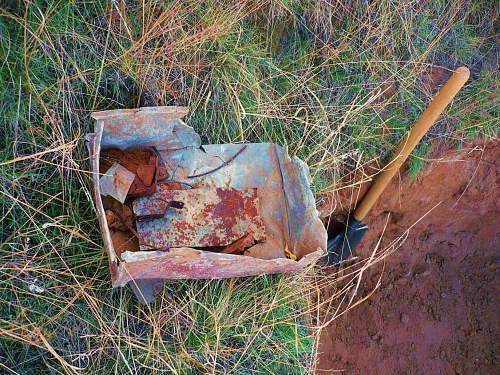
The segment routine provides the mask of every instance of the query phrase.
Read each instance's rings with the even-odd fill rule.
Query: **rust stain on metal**
[[[134,252],[139,250],[139,243],[135,235],[129,231],[123,231],[111,229],[110,233],[113,245],[113,246],[119,258],[123,252],[130,251]]]
[[[226,246],[248,234],[252,235],[257,241],[266,239],[264,224],[259,214],[257,189],[238,190],[230,188],[196,189],[184,190],[170,190],[160,185],[158,191],[150,197],[138,198],[133,203],[134,212],[138,218],[137,229],[141,242],[150,246],[140,246],[142,250],[154,248],[177,247],[191,246],[196,247]],[[182,204],[182,208],[172,207],[172,201],[178,207]],[[147,220],[140,220],[144,216],[153,218]],[[159,214],[164,216],[158,218]]]
[[[117,264],[116,263],[116,262],[110,259],[109,263],[109,267],[111,275],[113,281],[117,280],[120,276]]]
[[[225,247],[221,252],[227,254],[240,254],[246,249],[250,247],[256,243],[255,239],[252,234],[247,234],[247,235],[239,239],[233,243]]]

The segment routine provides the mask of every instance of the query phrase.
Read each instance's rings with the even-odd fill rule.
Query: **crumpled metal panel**
[[[297,157],[290,158],[283,147],[268,143],[246,144],[246,149],[231,162],[219,170],[199,178],[189,178],[189,176],[196,175],[216,168],[239,152],[241,145],[235,144],[204,145],[202,150],[195,148],[161,152],[163,160],[173,172],[171,178],[180,182],[194,184],[198,187],[226,186],[237,189],[252,187],[258,188],[260,212],[266,228],[267,240],[249,249],[246,255],[267,259],[284,258],[285,246],[299,258],[315,249],[324,248],[326,241],[326,232],[318,216],[313,195],[309,187],[310,181],[307,165]]]
[[[241,190],[226,188],[175,190],[169,190],[168,185],[160,184],[156,193],[149,197],[136,198],[133,203],[133,209],[137,219],[136,225],[142,250],[178,247],[202,247],[225,246],[234,242],[248,234],[252,234],[257,241],[266,239],[265,228],[259,213],[259,204],[256,188]]]
[[[201,139],[195,131],[181,120],[188,112],[187,108],[183,107],[144,107],[146,108],[104,111],[92,113],[92,117],[97,120],[103,120],[105,125],[102,130],[102,136],[101,145],[102,149],[111,148],[125,149],[155,147],[159,150],[173,150],[183,148],[187,146],[200,147],[201,143]]]
[[[133,280],[192,278],[223,278],[292,271],[302,268],[315,261],[326,251],[326,231],[318,216],[310,188],[307,166],[296,157],[290,158],[282,147],[269,143],[247,144],[245,150],[239,156],[216,171],[196,178],[191,176],[209,172],[229,160],[241,149],[241,145],[228,144],[220,145],[204,145],[201,150],[198,134],[179,119],[187,113],[187,108],[175,107],[159,107],[99,112],[91,114],[97,121],[95,133],[88,136],[97,213],[106,250],[109,256],[113,286],[122,286]],[[150,251],[127,251],[119,256],[115,251],[105,217],[99,187],[99,150],[113,147],[128,149],[142,147],[155,147],[162,155],[162,162],[168,167],[169,179],[190,185],[197,189],[229,188],[239,190],[256,189],[258,208],[265,230],[266,239],[249,248],[243,255],[235,255],[204,251],[190,248],[171,248],[169,252]],[[285,248],[297,257],[298,261],[286,258]]]
[[[267,260],[237,255],[216,253],[187,248],[177,248],[165,254],[160,251],[133,253],[124,254],[127,261],[122,264],[121,271],[115,281],[115,286],[123,286],[135,279],[146,280],[161,278],[168,279],[205,279],[210,278],[214,279],[250,276],[295,271],[303,268],[318,260],[324,254],[322,249],[309,253],[298,261],[285,258]]]

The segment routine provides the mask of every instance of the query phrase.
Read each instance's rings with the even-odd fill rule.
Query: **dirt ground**
[[[500,319],[498,298],[499,294],[499,260],[500,238],[499,211],[500,142],[477,140],[468,144],[458,152],[440,149],[434,151],[434,159],[416,181],[395,178],[367,219],[370,229],[359,250],[360,255],[365,256],[372,250],[382,233],[388,214],[390,219],[384,234],[382,245],[394,240],[438,203],[442,202],[411,230],[407,239],[399,250],[387,258],[382,278],[382,285],[369,300],[338,319],[325,331],[320,341],[318,373],[367,374],[497,374],[499,367]],[[382,265],[373,269],[364,282],[364,294],[373,289],[382,271]]]

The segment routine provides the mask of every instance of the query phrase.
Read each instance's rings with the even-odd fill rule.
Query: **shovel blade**
[[[352,255],[367,231],[369,226],[361,221],[351,218],[350,218],[343,231],[342,231],[328,240],[327,245],[328,254],[326,261],[328,265],[337,265],[344,261]]]

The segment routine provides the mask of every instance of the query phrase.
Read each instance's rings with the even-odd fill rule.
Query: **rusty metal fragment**
[[[250,232],[249,234],[248,234],[229,245],[224,248],[221,252],[227,254],[240,254],[246,249],[254,245],[256,241],[254,237]]]
[[[111,210],[105,210],[106,220],[110,229],[115,229],[117,230],[126,231],[127,229],[126,225],[122,222],[116,213]]]
[[[144,280],[161,278],[170,279],[192,279],[223,278],[250,276],[295,271],[303,268],[313,263],[324,254],[323,250],[319,249],[308,254],[297,261],[284,258],[269,260],[230,254],[223,254],[187,248],[177,248],[167,252],[156,251],[138,252],[128,252],[123,254],[124,261],[120,267],[121,271],[114,280],[114,286],[123,286],[135,279]]]
[[[100,186],[101,194],[105,196],[109,196],[114,198],[120,202],[124,203],[127,196],[129,190],[135,178],[135,174],[131,172],[121,165],[115,162],[100,179]]]
[[[199,247],[226,246],[250,233],[258,241],[266,239],[265,228],[259,214],[257,189],[238,190],[230,188],[175,190],[166,189],[162,184],[153,196],[137,198],[133,204],[134,213],[138,217],[137,228],[141,245],[141,250],[170,248],[175,247]],[[141,220],[144,216],[150,219]],[[177,207],[172,207],[173,201]]]
[[[115,200],[110,198],[106,198],[103,202],[103,205],[105,209],[106,219],[109,228],[124,231],[128,231],[135,232],[134,225],[135,218],[132,209],[126,204],[121,204]]]
[[[159,163],[159,155],[152,149],[136,149],[130,150],[108,149],[101,152],[100,167],[105,169],[112,163],[118,163],[129,171],[134,173],[135,177],[128,191],[128,197],[135,197],[153,194],[156,190],[156,181],[166,177],[167,172]]]
[[[139,250],[139,243],[135,235],[128,231],[123,231],[119,230],[111,229],[110,233],[111,233],[112,242],[117,255],[120,257],[122,253],[127,252],[135,252]]]

